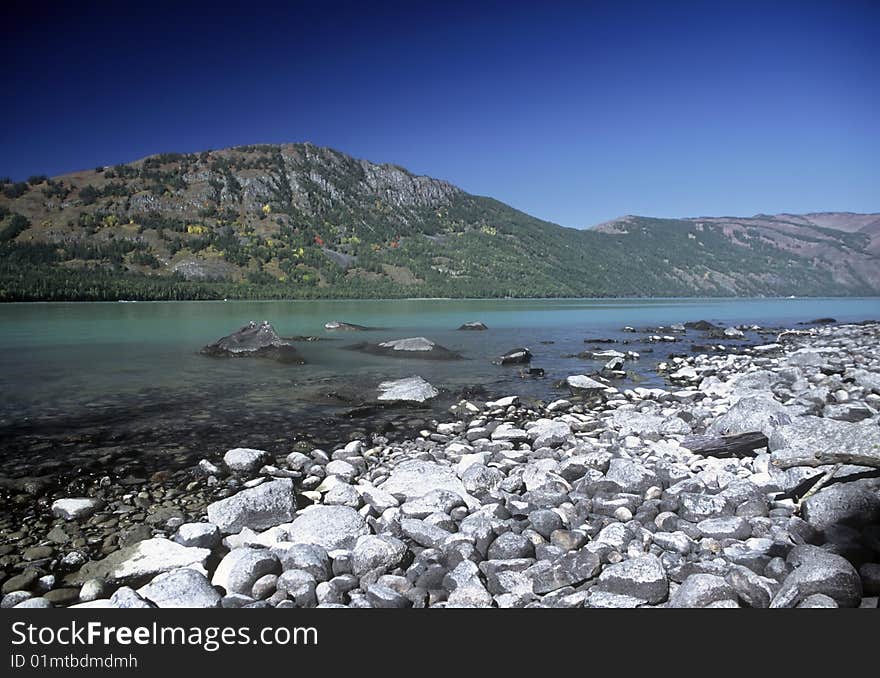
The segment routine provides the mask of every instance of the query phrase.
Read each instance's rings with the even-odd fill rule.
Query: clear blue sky
[[[661,216],[720,215],[833,210],[880,211],[880,1],[750,2],[563,2],[381,3],[240,4],[237,8],[152,2],[133,10],[128,3],[7,3],[0,12],[3,97],[0,119],[0,173],[17,179],[118,163],[162,151],[196,151],[252,143],[310,141],[375,161],[393,163],[452,182],[473,193],[493,196],[529,213],[568,226],[583,227],[627,213]]]

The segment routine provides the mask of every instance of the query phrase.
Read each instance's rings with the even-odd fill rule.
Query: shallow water
[[[348,434],[337,417],[352,406],[327,396],[338,389],[366,393],[381,380],[419,374],[444,392],[432,409],[416,416],[435,416],[467,387],[482,386],[487,396],[514,393],[545,400],[562,394],[554,385],[568,375],[601,369],[601,363],[563,356],[590,348],[640,351],[642,359],[626,365],[644,385],[662,385],[653,368],[671,352],[687,352],[692,342],[705,343],[701,333],[691,331],[679,344],[644,344],[645,333],[622,333],[623,325],[645,328],[702,319],[718,323],[781,327],[828,316],[843,322],[880,318],[880,298],[842,299],[675,299],[447,300],[78,303],[0,304],[0,439],[4,459],[41,461],[94,450],[123,449],[128,455],[159,455],[171,447],[201,457],[220,448],[246,444],[281,444],[301,435],[323,441]],[[207,358],[198,354],[199,348],[253,320],[270,320],[282,336],[315,335],[323,340],[297,344],[307,365],[281,365],[263,360]],[[345,349],[359,341],[374,341],[422,335],[465,356],[466,360],[450,362],[392,359]],[[532,364],[547,371],[544,379],[521,379],[518,368],[491,365],[493,358],[516,346],[528,346],[535,356]],[[333,319],[380,328],[366,332],[325,332],[323,324]],[[484,332],[455,331],[460,324],[479,319],[491,328]],[[631,344],[595,345],[584,342],[590,338],[611,338]],[[749,334],[751,343],[763,343],[768,335]],[[64,453],[55,445],[63,439]]]

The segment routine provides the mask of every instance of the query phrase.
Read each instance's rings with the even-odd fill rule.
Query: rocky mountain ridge
[[[388,297],[733,296],[871,295],[880,293],[880,216],[841,213],[686,219],[625,217],[589,230],[568,229],[526,214],[490,198],[472,195],[447,182],[414,174],[397,166],[356,159],[335,150],[307,144],[253,145],[191,154],[162,153],[130,163],[53,177],[36,176],[23,183],[0,179],[0,300]]]

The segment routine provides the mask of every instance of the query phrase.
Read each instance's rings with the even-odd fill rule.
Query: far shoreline
[[[253,299],[243,298],[221,299],[150,299],[146,300],[128,299],[106,300],[46,300],[0,301],[0,306],[34,304],[108,304],[129,303],[148,304],[171,303],[271,303],[338,302],[407,302],[426,301],[430,302],[477,301],[618,301],[801,301],[836,300],[880,300],[880,295],[830,295],[826,296],[710,296],[676,297],[607,296],[599,297],[415,297],[322,297],[305,299],[301,298],[265,298]]]

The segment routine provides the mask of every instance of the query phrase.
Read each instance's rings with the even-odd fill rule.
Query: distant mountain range
[[[700,296],[880,295],[880,214],[826,213],[668,219],[628,216],[585,230],[569,229],[538,219],[490,198],[471,195],[445,181],[414,175],[400,167],[355,159],[337,151],[308,144],[246,146],[189,154],[159,154],[132,163],[49,178],[40,175],[25,182],[0,181],[0,300],[53,299],[151,299],[397,297]]]

